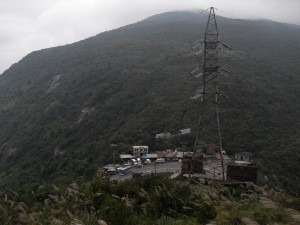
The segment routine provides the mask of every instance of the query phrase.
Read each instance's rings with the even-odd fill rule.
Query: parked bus
[[[122,176],[130,172],[131,167],[129,166],[128,166],[121,168],[119,171],[120,175],[122,175]]]

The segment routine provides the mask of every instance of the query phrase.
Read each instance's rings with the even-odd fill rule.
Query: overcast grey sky
[[[32,51],[50,47],[72,43],[94,35],[101,32],[136,22],[158,13],[177,10],[185,10],[206,9],[213,6],[223,11],[220,15],[233,18],[254,19],[268,19],[288,23],[300,24],[300,0],[0,0],[0,74],[14,63],[19,61],[23,57]]]

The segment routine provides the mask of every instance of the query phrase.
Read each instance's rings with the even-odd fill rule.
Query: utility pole
[[[201,99],[201,108],[198,123],[196,136],[193,149],[191,168],[189,172],[189,184],[192,178],[195,182],[192,174],[205,173],[207,178],[214,179],[215,177],[215,166],[219,159],[222,163],[222,175],[218,179],[225,181],[225,178],[222,149],[222,141],[219,117],[219,96],[227,98],[227,97],[219,93],[219,79],[220,73],[226,75],[228,71],[219,66],[219,50],[223,50],[219,47],[222,45],[229,48],[230,47],[219,42],[218,35],[218,30],[214,7],[210,7],[209,12],[208,21],[206,27],[204,41],[196,45],[193,49],[196,53],[196,56],[203,55],[203,61],[199,62],[199,67],[190,73],[194,76],[201,80],[202,86],[200,90],[191,99]],[[204,160],[207,161],[205,166],[206,170],[204,172]]]

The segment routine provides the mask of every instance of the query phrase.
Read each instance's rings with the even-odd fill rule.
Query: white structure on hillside
[[[188,128],[184,129],[173,131],[157,134],[156,135],[156,139],[161,139],[173,137],[178,136],[189,134],[191,133],[191,128]]]

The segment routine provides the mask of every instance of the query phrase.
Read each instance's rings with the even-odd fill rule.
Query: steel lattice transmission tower
[[[222,149],[222,140],[220,128],[218,99],[220,96],[227,97],[219,93],[219,79],[220,73],[225,74],[230,72],[219,66],[219,51],[221,50],[220,45],[230,48],[226,45],[219,42],[218,35],[218,31],[215,13],[215,10],[212,6],[209,11],[209,15],[205,34],[204,41],[198,44],[193,48],[196,52],[197,56],[203,54],[203,62],[200,63],[199,68],[192,71],[192,75],[202,80],[202,87],[192,99],[201,99],[201,108],[195,141],[193,150],[192,161],[190,166],[189,179],[198,180],[198,177],[204,177],[204,179],[225,180],[225,176],[224,163]],[[205,176],[197,176],[197,174],[205,174]],[[202,67],[202,71],[198,69]]]

